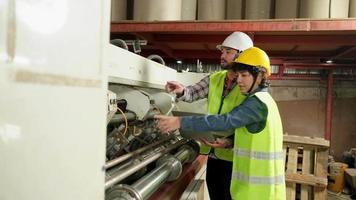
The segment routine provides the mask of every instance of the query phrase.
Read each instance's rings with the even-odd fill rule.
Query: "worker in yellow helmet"
[[[235,60],[241,52],[253,46],[253,42],[249,36],[242,32],[233,32],[220,44],[215,47],[221,52],[220,58],[220,62],[222,70],[214,72],[205,77],[201,80],[193,85],[185,86],[175,81],[168,81],[165,87],[167,92],[174,93],[177,95],[177,100],[187,102],[193,102],[202,99],[207,99],[207,114],[220,114],[227,113],[242,102],[245,98],[240,92],[236,82],[235,73],[229,68],[231,63]],[[230,190],[229,192],[233,157],[232,145],[234,135],[232,130],[224,133],[230,136],[223,138],[218,138],[215,140],[209,140],[209,141],[201,139],[200,153],[208,156],[206,167],[206,182],[209,194],[210,200],[231,200]]]
[[[228,113],[219,115],[194,116],[180,117],[155,116],[158,121],[157,128],[163,133],[168,133],[179,128],[182,130],[198,132],[203,136],[206,131],[219,131],[235,129],[234,142],[234,153],[232,174],[230,192],[233,199],[253,200],[257,199],[262,200],[281,200],[286,198],[285,190],[284,169],[284,159],[282,147],[283,137],[282,124],[277,105],[271,96],[267,91],[268,85],[267,79],[270,74],[270,63],[267,54],[262,50],[256,47],[251,47],[241,53],[239,57],[231,64],[231,68],[236,72],[237,80],[237,84],[246,98],[241,104]]]

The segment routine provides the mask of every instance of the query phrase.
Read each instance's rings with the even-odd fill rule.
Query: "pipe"
[[[120,39],[114,39],[110,41],[110,43],[118,47],[122,48],[126,50],[128,50],[128,46],[124,40]]]
[[[130,187],[134,188],[141,197],[141,199],[146,199],[154,193],[162,184],[166,182],[167,178],[170,176],[171,170],[172,169],[171,165],[167,162],[159,166],[152,171],[148,174],[140,179]]]
[[[325,132],[324,136],[326,140],[330,140],[331,138],[331,125],[332,105],[333,101],[332,100],[333,82],[333,71],[331,70],[329,70],[327,85],[326,100],[326,104],[325,121]]]
[[[116,123],[123,123],[125,120],[124,116],[121,114],[117,114],[110,120],[109,124]],[[128,112],[126,113],[124,113],[128,121],[131,121],[136,119],[136,115],[134,113]]]
[[[163,183],[167,181],[171,181],[177,179],[180,175],[182,171],[182,164],[184,164],[184,160],[180,160],[176,155],[183,154],[188,154],[193,153],[191,148],[184,148],[179,151],[175,156],[168,155],[161,158],[157,163],[158,167],[154,170],[133,184],[132,183],[132,187],[141,195],[142,199],[146,199],[152,195]]]
[[[165,65],[165,62],[161,56],[154,54],[151,55],[146,58],[153,61],[154,61],[163,65]]]
[[[172,145],[167,148],[160,151],[154,155],[144,160],[138,164],[132,167],[125,170],[121,173],[116,176],[111,178],[105,182],[105,189],[107,189],[131,175],[137,171],[141,169],[159,158],[170,151],[188,142],[187,141],[183,139],[179,141]]]
[[[163,143],[169,140],[170,139],[172,139],[172,137],[167,137],[163,139],[150,144],[146,146],[129,153],[128,153],[113,160],[108,161],[104,166],[104,169],[108,169],[130,158],[133,156],[143,152],[150,148],[154,147],[155,146]]]
[[[174,153],[174,157],[175,157],[183,164],[190,161],[194,160],[198,155],[199,154],[195,154],[193,153],[199,151],[199,149],[195,149],[195,151],[194,152],[194,148],[192,148],[188,145],[186,145],[182,147],[180,151],[178,151],[175,155]],[[193,156],[193,160],[192,158]]]
[[[129,162],[123,163],[123,164],[116,167],[109,169],[111,170],[106,170],[105,177],[107,178],[104,180],[108,180],[112,177],[117,176],[117,174],[121,173],[124,170],[133,166],[134,165],[138,164],[140,161],[137,159],[135,159]]]
[[[278,78],[283,77],[286,65],[285,67],[285,64],[281,65],[279,65],[279,67],[277,77],[280,77]]]
[[[167,177],[169,177],[170,173],[171,166],[166,163],[156,168],[148,174],[133,184],[132,186],[123,184],[122,185],[118,185],[111,189],[106,192],[105,199],[108,200],[114,200],[118,199],[123,200],[141,200],[146,199],[150,196],[166,181]]]
[[[182,165],[187,161],[195,159],[198,154],[198,149],[194,148],[194,143],[193,146],[187,145],[182,146],[178,152],[174,156],[170,155],[166,155],[158,160],[157,163],[158,167],[134,183],[130,186],[126,185],[119,185],[108,192],[107,199],[115,199],[119,197],[122,199],[146,200],[165,182],[175,180],[179,177],[182,171]],[[194,159],[191,159],[191,155],[195,155]]]
[[[325,63],[297,63],[287,62],[285,63],[284,63],[287,68],[291,68],[298,69],[296,68],[307,69],[326,69],[343,68],[354,68],[355,66],[355,64],[339,64],[331,63],[333,64]]]

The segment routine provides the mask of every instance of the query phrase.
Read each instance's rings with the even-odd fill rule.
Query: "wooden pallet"
[[[325,200],[327,193],[327,166],[329,141],[320,138],[300,137],[301,136],[284,135],[283,148],[285,156],[285,164],[286,192],[287,200]]]

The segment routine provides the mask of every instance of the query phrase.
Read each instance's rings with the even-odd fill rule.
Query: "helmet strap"
[[[253,78],[253,83],[248,91],[248,93],[252,93],[251,92],[255,85],[257,80],[258,73],[256,74],[254,73],[252,74]]]

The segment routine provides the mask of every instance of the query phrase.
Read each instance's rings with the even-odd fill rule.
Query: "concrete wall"
[[[324,137],[325,119],[325,103],[326,83],[317,81],[273,81],[271,86],[272,86],[270,91],[272,95],[277,101],[282,119],[284,132],[292,135],[296,135],[314,137]],[[356,139],[355,135],[356,131],[356,84],[350,81],[348,82],[343,82],[335,81],[333,92],[332,123],[331,128],[331,143],[330,154],[334,156],[336,160],[340,160],[344,151],[356,146]]]
[[[273,97],[277,102],[282,119],[283,126],[285,134],[314,137],[319,137],[324,138],[325,120],[325,111],[326,81],[308,81],[304,80],[300,81],[292,80],[273,80],[269,91]],[[345,81],[343,82],[334,80],[333,97],[331,134],[332,135],[330,153],[334,156],[336,160],[340,160],[343,152],[350,149],[352,146],[356,148],[356,136],[354,136],[356,132],[356,83],[352,81]],[[206,99],[191,103],[178,102],[177,110],[183,110],[191,112],[205,113],[206,109]],[[185,85],[196,83],[207,74],[193,73],[177,73],[177,80]]]
[[[352,147],[356,147],[356,135],[355,137],[356,129],[356,98],[352,98],[340,99],[337,98],[333,104],[332,125],[331,149],[330,153],[335,156],[336,159],[340,160],[343,152],[350,149]]]

